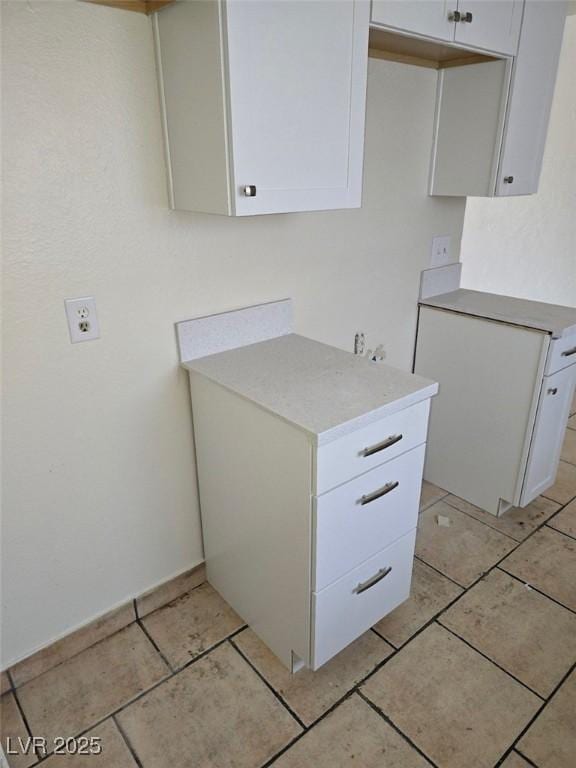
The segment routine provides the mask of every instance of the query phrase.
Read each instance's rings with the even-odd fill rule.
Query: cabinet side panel
[[[312,447],[303,433],[198,374],[192,373],[191,387],[203,533],[208,580],[285,664],[290,667],[292,650],[308,664],[310,655],[309,626],[310,604],[311,496]]]
[[[155,16],[156,55],[166,138],[170,180],[172,188],[172,206],[177,209],[226,214],[230,212],[228,173],[228,158],[221,36],[221,4],[212,0],[195,0],[195,2],[178,2],[164,9]]]
[[[422,307],[418,332],[415,372],[437,380],[440,385],[439,393],[432,403],[425,474],[425,479],[497,515],[499,498],[517,504],[524,470],[545,357],[549,341],[549,336],[541,332],[449,312]]]
[[[497,195],[518,195],[535,193],[538,187],[562,41],[565,19],[566,3],[555,0],[526,0],[519,49],[514,65],[504,144],[500,164],[497,187]],[[503,178],[514,178],[513,184],[503,182]]]
[[[487,196],[493,194],[504,120],[511,68],[511,60],[501,60],[445,69],[439,73],[437,105],[430,191],[432,195],[463,196]]]

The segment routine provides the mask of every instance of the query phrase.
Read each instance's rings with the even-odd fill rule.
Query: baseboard
[[[138,619],[154,611],[202,583],[206,580],[205,564],[201,563],[189,570],[172,578],[165,582],[77,629],[20,661],[1,673],[1,688],[2,694],[13,686],[17,688],[124,628]]]

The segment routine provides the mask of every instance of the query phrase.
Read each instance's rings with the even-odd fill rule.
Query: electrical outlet
[[[437,236],[432,239],[430,266],[431,268],[443,266],[451,263],[451,235],[445,235],[443,236]]]
[[[100,336],[100,332],[94,297],[82,297],[84,298],[68,299],[65,300],[65,307],[71,342],[76,343],[98,339]]]

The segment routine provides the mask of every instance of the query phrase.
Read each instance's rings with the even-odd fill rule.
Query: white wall
[[[5,264],[4,292],[5,440],[3,550],[4,584],[4,667],[136,594],[199,562],[202,555],[187,382],[178,366],[173,323],[193,316],[287,296],[294,297],[297,331],[351,350],[355,330],[365,330],[369,344],[384,343],[390,364],[410,368],[419,273],[428,263],[431,235],[452,233],[454,253],[458,252],[465,201],[427,198],[426,189],[435,95],[435,72],[379,61],[370,62],[364,207],[360,210],[237,219],[168,211],[150,21],[141,15],[78,2],[4,2],[3,7],[4,46]],[[98,342],[70,345],[62,299],[93,294],[97,299],[102,335]]]
[[[463,287],[567,305],[576,306],[576,16],[569,16],[567,20],[539,193],[533,196],[489,199],[469,198],[467,202],[461,257],[463,264]]]

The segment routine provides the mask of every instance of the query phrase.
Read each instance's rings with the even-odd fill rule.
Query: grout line
[[[33,734],[26,715],[19,699],[16,688],[14,686],[12,676],[9,670],[6,670],[7,675],[9,680],[12,687],[10,692],[12,693],[17,707],[29,736],[32,738]]]
[[[383,711],[362,692],[359,689],[357,692],[358,696],[390,726],[396,732],[431,765],[437,768],[436,764],[432,760],[431,758],[427,756],[425,752],[414,743]]]
[[[264,683],[276,698],[296,721],[305,731],[309,728],[284,699],[273,687],[258,669],[236,644],[231,637],[230,642],[231,645],[241,657]]]
[[[550,529],[563,534],[569,538],[573,540],[576,540],[576,536],[561,530],[551,525],[547,522],[546,527],[550,528]],[[559,512],[563,511],[564,510],[559,510]]]
[[[524,758],[524,756],[520,749],[516,747],[518,743],[528,731],[543,712],[562,686],[576,669],[576,662],[569,669],[556,686],[551,693],[547,701],[544,701],[542,705],[528,722],[522,731],[517,736],[509,751],[516,749]]]
[[[559,606],[563,608],[571,613],[576,614],[576,610],[572,609],[540,589],[530,582],[527,582],[523,579],[508,571],[502,566],[498,565],[497,568],[506,574],[522,584],[528,587],[539,594],[547,598],[554,603]]]
[[[534,762],[518,749],[516,751],[518,755],[522,758],[533,768],[540,768]]]
[[[139,618],[136,623],[140,628],[145,636],[159,655],[170,671],[172,673],[176,672],[174,668],[160,648],[145,626]]]
[[[498,663],[476,647],[469,641],[459,635],[458,633],[439,621],[439,625],[447,631],[481,656],[525,688],[533,694],[543,702],[547,702],[547,698],[537,692]]]
[[[143,768],[143,765],[137,753],[121,725],[119,721],[117,720],[116,715],[112,715],[112,719],[116,726],[122,738],[125,743],[127,748],[131,754],[138,768]]]
[[[451,577],[426,561],[420,556],[414,555],[414,559],[418,560],[451,582],[458,587],[463,590],[467,590],[469,587],[464,586],[456,581]]]

